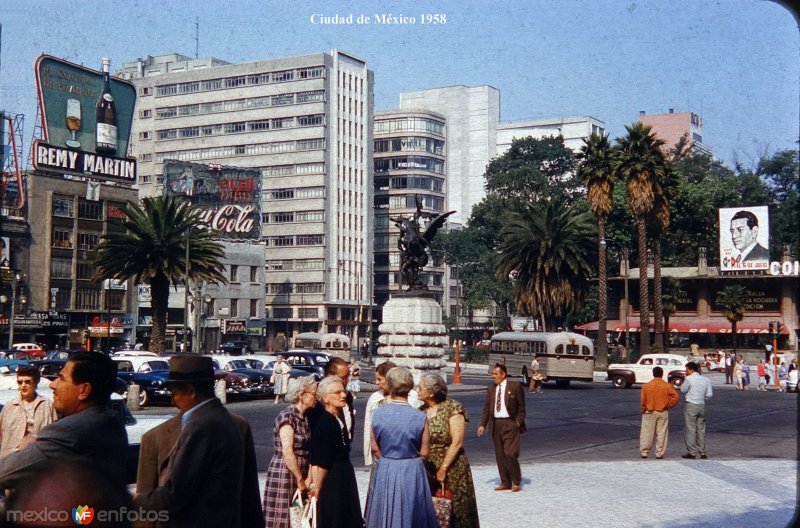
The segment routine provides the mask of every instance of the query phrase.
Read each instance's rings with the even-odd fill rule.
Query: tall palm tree
[[[736,355],[737,333],[737,324],[743,319],[746,309],[747,292],[746,288],[740,285],[730,285],[717,292],[716,298],[716,302],[721,308],[723,314],[731,324],[731,328],[733,344],[733,354]]]
[[[513,277],[515,282],[515,301],[519,312],[552,320],[570,312],[575,313],[582,308],[589,291],[588,279],[591,274],[596,248],[596,227],[589,212],[579,210],[576,204],[568,204],[566,197],[560,196],[547,201],[524,206],[520,211],[511,213],[507,225],[502,231],[498,247],[500,258],[496,273],[498,277]]]
[[[621,179],[626,180],[626,191],[629,208],[636,219],[637,229],[639,268],[640,355],[648,353],[650,340],[649,331],[649,311],[647,245],[647,220],[654,207],[656,182],[661,178],[665,169],[664,158],[660,148],[665,143],[653,134],[650,127],[638,122],[626,127],[627,135],[618,139],[619,155],[615,161],[615,167]]]
[[[597,236],[598,240],[598,339],[597,362],[599,366],[607,366],[607,351],[607,267],[605,245],[605,236],[606,220],[613,208],[613,197],[614,185],[617,178],[613,160],[614,151],[608,140],[608,136],[594,133],[589,138],[584,140],[584,145],[578,155],[579,163],[576,175],[586,184],[589,208],[598,220]]]
[[[200,210],[193,207],[187,202],[171,197],[146,198],[139,203],[128,202],[123,210],[127,218],[108,220],[122,229],[104,235],[98,247],[94,263],[96,270],[93,280],[99,282],[105,279],[133,280],[135,284],[150,284],[153,314],[150,349],[159,354],[163,353],[170,283],[176,285],[180,282],[200,279],[216,283],[225,283],[224,266],[220,261],[224,254],[222,245],[211,239],[212,232],[198,229]],[[186,261],[186,246],[188,240],[189,262]]]

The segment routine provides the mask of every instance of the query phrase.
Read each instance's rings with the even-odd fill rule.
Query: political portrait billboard
[[[720,208],[718,213],[719,217],[719,231],[720,271],[765,270],[769,268],[769,217],[767,205],[750,207]]]

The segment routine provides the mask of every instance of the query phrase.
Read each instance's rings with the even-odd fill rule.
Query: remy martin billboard
[[[171,160],[165,160],[163,166],[165,194],[169,196],[183,196],[195,206],[203,210],[202,222],[224,239],[258,239],[261,235],[261,171],[213,164],[209,165]]]
[[[47,55],[42,55],[36,60],[35,68],[38,96],[44,134],[44,140],[33,143],[33,164],[36,169],[76,174],[101,179],[130,183],[136,183],[136,160],[126,157],[136,97],[136,89],[132,83],[110,77],[110,60],[104,57],[102,61],[102,71],[97,71]]]
[[[720,271],[728,271],[769,269],[769,218],[767,205],[755,207],[723,208],[719,209],[719,218],[720,234],[719,238],[720,256]]]

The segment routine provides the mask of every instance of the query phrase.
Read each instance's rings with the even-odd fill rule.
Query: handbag
[[[317,504],[316,497],[312,497],[306,504],[301,524],[301,528],[317,528]]]
[[[289,512],[290,528],[303,528],[303,522],[306,505],[302,498],[302,494],[298,488],[295,492],[289,507]]]
[[[432,499],[436,518],[441,528],[451,528],[452,524],[452,503],[453,497],[451,491],[444,488],[443,484],[436,492]]]

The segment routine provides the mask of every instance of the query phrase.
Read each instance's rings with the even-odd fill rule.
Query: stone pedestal
[[[448,342],[445,327],[442,323],[442,307],[428,294],[422,292],[418,294],[406,293],[393,296],[383,307],[383,322],[379,327],[380,334],[378,356],[410,369],[416,382],[423,371],[434,371],[441,375],[440,369],[445,366],[444,349]]]

